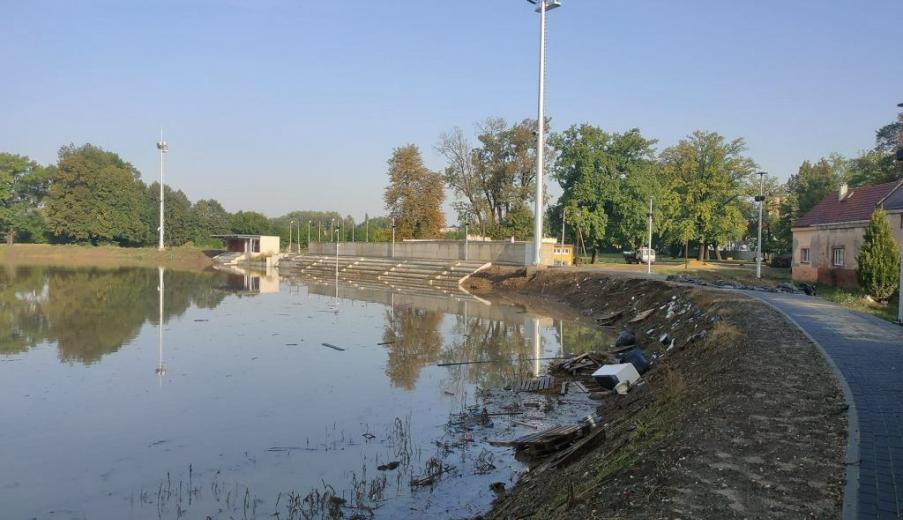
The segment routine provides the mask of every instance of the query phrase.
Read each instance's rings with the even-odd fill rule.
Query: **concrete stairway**
[[[360,287],[379,287],[397,289],[428,289],[449,294],[461,292],[460,283],[475,272],[487,268],[490,264],[480,262],[402,259],[339,256],[291,255],[281,259],[279,263],[280,272],[288,274],[296,273],[309,276],[322,281],[334,281],[337,269],[340,282]]]

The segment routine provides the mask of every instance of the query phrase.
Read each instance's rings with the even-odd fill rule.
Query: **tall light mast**
[[[168,146],[166,142],[163,138],[163,134],[161,129],[161,138],[159,142],[157,142],[157,147],[160,153],[160,170],[159,215],[159,239],[158,248],[160,251],[164,250],[164,180],[165,158],[165,154],[168,150]]]

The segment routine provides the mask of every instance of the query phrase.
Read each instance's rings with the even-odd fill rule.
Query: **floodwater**
[[[532,359],[595,348],[607,338],[570,320],[553,320],[518,307],[490,304],[464,294],[448,296],[331,285],[323,281],[280,278],[275,274],[164,271],[155,269],[73,269],[0,266],[0,510],[2,518],[123,519],[214,518],[370,518],[467,518],[485,510],[494,498],[488,484],[499,480],[509,485],[524,468],[507,449],[463,441],[448,425],[450,416],[478,403],[477,388],[493,388],[543,371],[547,361]],[[438,462],[448,471],[432,486],[412,487],[410,483]],[[500,416],[487,436],[511,436],[517,430]],[[494,362],[443,367],[436,364],[477,360]],[[398,461],[396,469],[380,471],[377,466]]]

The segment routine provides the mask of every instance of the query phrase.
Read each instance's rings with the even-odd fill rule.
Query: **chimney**
[[[838,192],[838,199],[839,201],[843,201],[846,196],[848,192],[848,184],[844,182],[841,185]]]

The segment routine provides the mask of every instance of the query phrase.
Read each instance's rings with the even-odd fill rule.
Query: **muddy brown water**
[[[573,320],[551,319],[518,307],[485,302],[462,293],[450,295],[337,285],[328,281],[279,278],[276,273],[163,272],[162,302],[159,294],[160,271],[153,269],[70,269],[20,266],[0,268],[0,504],[3,518],[294,518],[362,515],[380,518],[468,518],[486,509],[494,498],[488,484],[499,481],[510,485],[524,468],[507,449],[461,440],[461,432],[448,428],[449,416],[479,402],[478,388],[495,388],[544,371],[548,361],[531,360],[595,348],[610,338]],[[498,415],[493,426],[474,435],[477,441],[533,432]],[[412,488],[409,481],[426,473],[431,458],[449,469],[435,485]],[[492,363],[440,367],[436,364],[489,359]],[[399,461],[396,469],[378,471],[378,466]]]

